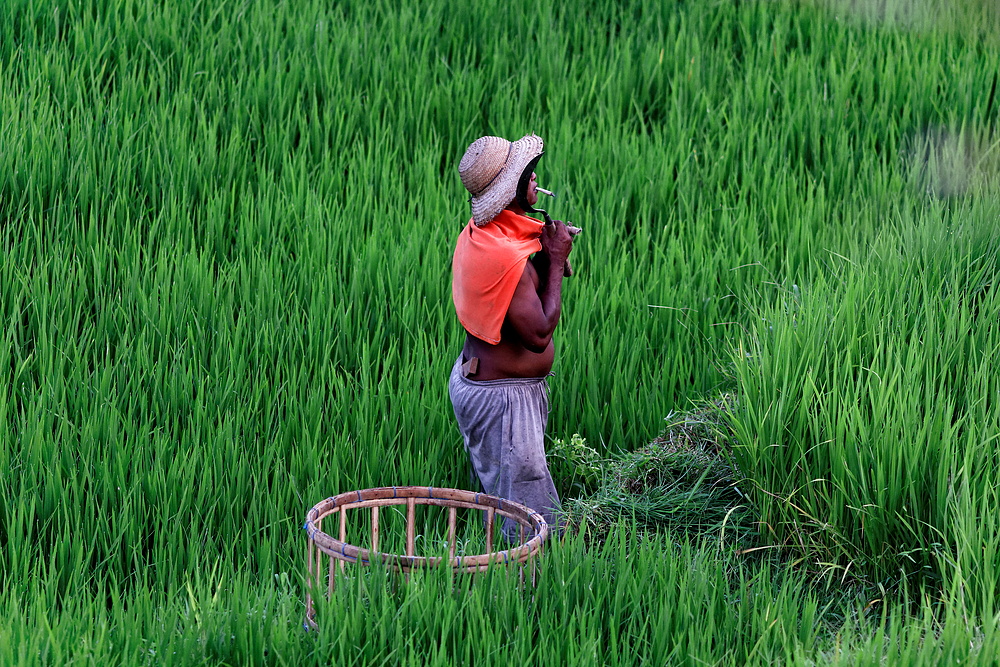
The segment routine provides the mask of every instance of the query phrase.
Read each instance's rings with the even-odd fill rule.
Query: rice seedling
[[[14,0],[0,5],[0,488],[0,662],[7,664],[261,664],[510,661],[597,663],[785,662],[789,663],[994,656],[995,556],[992,440],[995,430],[990,235],[994,213],[980,205],[995,185],[995,104],[989,83],[1000,62],[987,26],[984,3],[957,2],[941,25],[853,21],[820,3],[579,2],[518,8],[451,0],[421,3],[228,3],[85,0],[66,5]],[[780,542],[875,584],[895,581],[900,567],[942,578],[912,614],[902,599],[864,610],[871,598],[825,601],[782,565],[744,562],[695,536],[650,536],[624,519],[604,543],[567,543],[546,555],[540,587],[525,593],[496,573],[455,592],[434,573],[395,589],[375,572],[339,588],[318,635],[302,633],[303,512],[331,493],[384,485],[468,486],[466,465],[444,384],[462,336],[449,301],[450,251],[468,212],[454,163],[481,133],[517,137],[532,130],[546,138],[539,182],[560,194],[550,213],[583,226],[558,335],[549,434],[566,442],[576,432],[601,460],[652,452],[665,415],[687,413],[693,403],[735,386],[738,482]],[[691,462],[675,467],[678,495],[709,488]],[[807,520],[767,493],[795,501],[817,521]],[[423,539],[436,545],[435,518],[428,517]]]
[[[992,288],[997,266],[991,208],[955,212],[950,225],[931,217],[884,239],[862,263],[846,265],[838,279],[802,296],[793,314],[780,307],[769,309],[764,319],[773,323],[758,332],[752,348],[740,348],[735,358],[742,400],[733,420],[740,445],[734,449],[737,462],[753,482],[765,523],[778,539],[805,549],[817,561],[844,573],[886,582],[916,574],[945,579],[970,573],[954,561],[972,557],[959,515],[977,524],[976,559],[988,572],[996,565],[983,559],[994,543],[987,505],[997,467],[991,443],[998,425],[986,406],[996,393],[988,368],[996,349]],[[984,581],[974,589],[989,609],[995,596],[994,586]]]

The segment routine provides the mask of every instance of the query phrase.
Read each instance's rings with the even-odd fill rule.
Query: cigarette
[[[554,198],[556,195],[552,192],[548,190],[538,187],[536,187],[536,191]]]

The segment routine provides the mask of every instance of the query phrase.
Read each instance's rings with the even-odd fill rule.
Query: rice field
[[[991,664],[999,651],[1000,579],[998,319],[998,129],[999,17],[988,0],[666,1],[537,3],[513,7],[458,0],[394,3],[8,0],[0,12],[0,664],[415,665],[490,664]],[[500,570],[474,580],[431,571],[402,582],[382,571],[348,572],[319,611],[320,631],[304,632],[305,511],[325,496],[390,484],[468,487],[468,468],[447,396],[447,375],[463,340],[450,300],[450,253],[470,211],[456,169],[465,147],[483,133],[518,138],[531,131],[546,139],[538,183],[559,193],[548,212],[581,226],[559,327],[549,435],[567,442],[575,435],[609,460],[648,446],[676,415],[727,394],[728,455],[760,542],[749,552],[713,535],[648,530],[625,515],[602,538],[575,535],[547,549],[535,589]]]

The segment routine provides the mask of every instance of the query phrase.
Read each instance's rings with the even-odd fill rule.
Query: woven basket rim
[[[350,491],[326,498],[308,510],[304,527],[310,539],[320,551],[337,559],[366,565],[378,562],[392,565],[405,571],[438,565],[447,562],[456,570],[478,569],[485,565],[525,562],[537,552],[548,536],[549,528],[541,514],[521,504],[491,494],[442,487],[424,486],[393,486]],[[417,504],[427,504],[476,510],[494,510],[496,514],[512,519],[531,531],[528,539],[515,547],[472,556],[456,556],[451,558],[410,556],[374,551],[342,541],[322,531],[317,524],[328,516],[349,509],[404,504],[412,499]]]

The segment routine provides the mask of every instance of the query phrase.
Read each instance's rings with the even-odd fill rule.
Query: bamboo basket
[[[316,629],[312,592],[326,589],[329,596],[334,590],[335,562],[343,572],[346,562],[364,566],[380,563],[397,572],[408,573],[414,570],[448,564],[454,572],[475,572],[484,570],[491,566],[530,563],[534,582],[534,556],[541,553],[542,546],[549,534],[548,525],[540,514],[523,505],[487,494],[447,488],[406,486],[402,487],[383,487],[343,493],[323,500],[308,511],[304,527],[308,535],[306,595],[306,624]],[[447,508],[448,558],[416,556],[416,505],[426,505]],[[475,555],[456,555],[456,534],[458,509],[481,511],[485,514],[486,553]],[[405,555],[379,552],[380,531],[379,521],[380,507],[406,505]],[[347,541],[348,510],[363,510],[371,512],[369,547],[356,546]],[[509,518],[520,525],[520,545],[493,552],[494,531],[497,516]],[[334,538],[322,530],[323,520],[339,514],[338,537]]]

